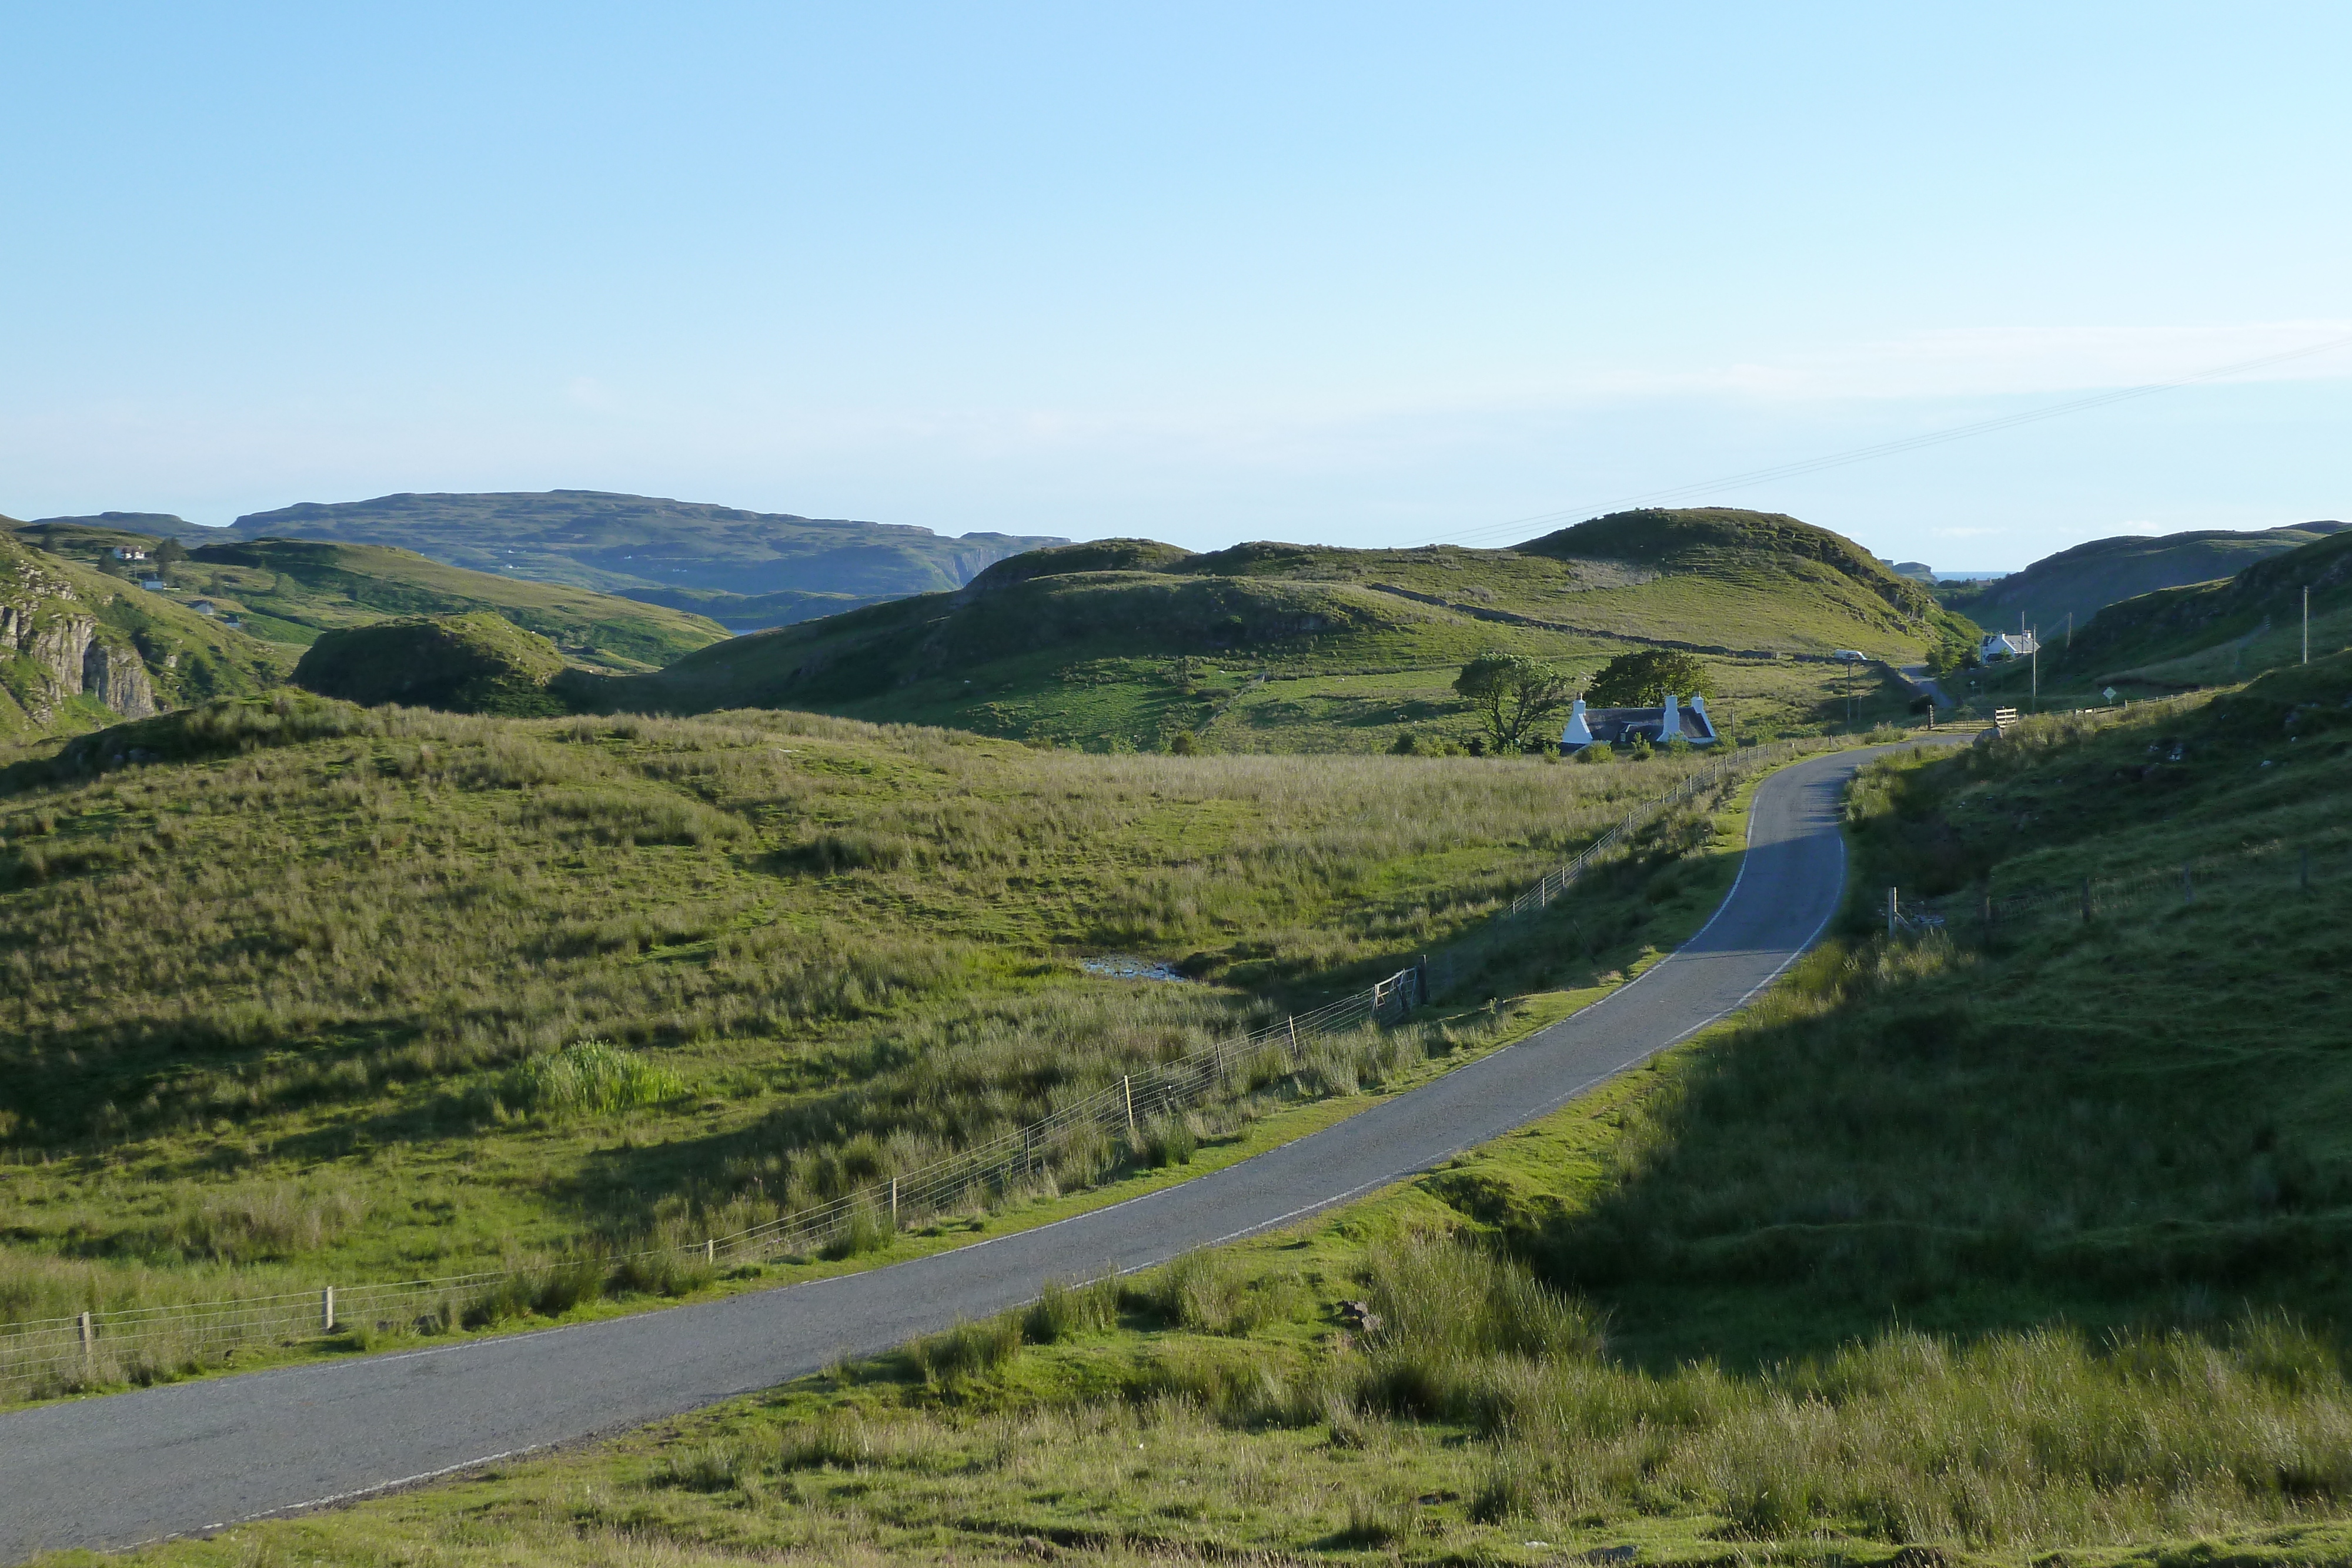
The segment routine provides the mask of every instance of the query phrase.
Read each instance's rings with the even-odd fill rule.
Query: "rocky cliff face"
[[[82,689],[126,717],[148,717],[158,711],[154,690],[142,662],[135,653],[91,640],[82,656]]]
[[[6,693],[36,725],[47,726],[64,702],[87,694],[125,717],[145,717],[159,712],[154,685],[137,650],[120,644],[81,602],[70,581],[45,570],[37,560],[21,553],[0,571],[0,657],[13,663]]]

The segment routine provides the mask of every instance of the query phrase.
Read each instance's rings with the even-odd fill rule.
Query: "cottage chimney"
[[[1703,695],[1694,695],[1690,701],[1690,707],[1698,723],[1698,732],[1704,738],[1714,739],[1716,733],[1710,715],[1706,712]]]
[[[1560,743],[1563,747],[1580,747],[1591,745],[1593,738],[1586,719],[1586,704],[1583,698],[1578,696],[1573,702],[1570,714],[1562,733]]]
[[[1681,737],[1680,717],[1677,695],[1669,693],[1664,696],[1662,722],[1659,737],[1662,744],[1671,741]]]

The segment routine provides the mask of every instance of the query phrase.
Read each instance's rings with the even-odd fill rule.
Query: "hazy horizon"
[[[964,532],[1148,536],[1201,549],[1255,538],[1364,546],[1507,541],[1647,497],[1790,512],[1894,558],[1958,570],[2009,570],[2094,537],[2285,525],[2352,513],[2352,308],[2343,276],[2351,113],[2334,79],[2352,15],[2315,5],[2241,12],[2002,6],[1945,16],[1847,7],[1804,11],[1199,5],[1172,15],[1036,5],[827,14],[729,5],[657,17],[614,9],[420,7],[390,17],[254,5],[229,14],[21,12],[0,23],[20,94],[0,180],[21,240],[1,256],[0,510],[24,517],[150,510],[216,526],[250,511],[397,493],[599,489]],[[2237,373],[1863,462],[1706,486],[2263,359]]]

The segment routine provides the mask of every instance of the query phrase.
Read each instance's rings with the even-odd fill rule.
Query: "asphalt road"
[[[1323,1131],[1209,1176],[1077,1218],[883,1269],[631,1317],[445,1347],[279,1369],[39,1407],[0,1416],[0,1560],[67,1546],[117,1547],[338,1501],[540,1448],[625,1428],[811,1373],[835,1358],[877,1353],[964,1317],[984,1316],[1034,1299],[1045,1281],[1153,1266],[1189,1249],[1276,1228],[1388,1185],[1536,1118],[1739,1007],[1815,941],[1836,908],[1845,874],[1838,820],[1843,787],[1864,752],[1811,758],[1769,778],[1757,793],[1748,857],[1724,905],[1693,940],[1628,987],[1527,1040]]]

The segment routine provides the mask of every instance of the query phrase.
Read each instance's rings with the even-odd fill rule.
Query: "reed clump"
[[[556,1051],[530,1059],[508,1075],[501,1098],[509,1106],[542,1116],[611,1115],[656,1105],[687,1093],[687,1082],[675,1071],[604,1039],[572,1042]]]

